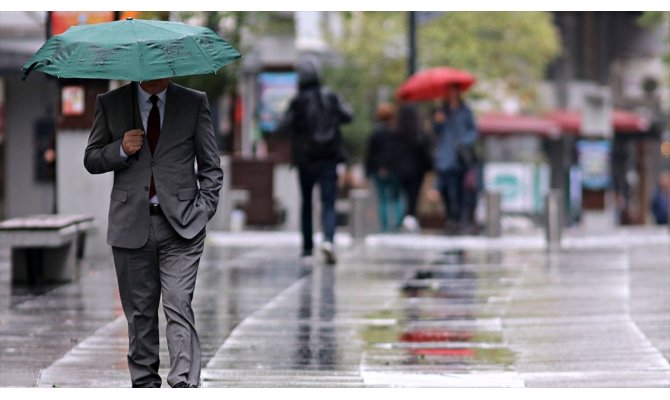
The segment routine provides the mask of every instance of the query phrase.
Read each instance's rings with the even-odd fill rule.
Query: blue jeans
[[[402,196],[402,188],[398,179],[393,176],[381,177],[375,174],[374,181],[378,197],[378,209],[381,232],[389,232],[388,213],[388,207],[392,212],[392,224],[390,228],[395,229],[401,225],[404,214],[404,206]]]
[[[447,220],[459,224],[465,222],[465,199],[464,182],[465,170],[449,170],[447,171],[439,171],[437,176],[438,180],[438,188],[443,200],[446,214]]]
[[[335,203],[337,192],[337,179],[336,164],[332,163],[327,164],[309,165],[302,165],[298,166],[302,199],[301,216],[301,223],[303,242],[303,255],[311,255],[313,248],[313,226],[312,215],[313,211],[312,198],[312,191],[315,184],[319,183],[322,208],[322,225],[324,233],[324,241],[334,242],[334,238],[336,225],[336,218]]]

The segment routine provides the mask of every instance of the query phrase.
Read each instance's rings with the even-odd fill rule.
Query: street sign
[[[612,122],[611,116],[612,110],[611,99],[611,95],[608,89],[604,88],[595,88],[584,95],[584,104],[581,122],[581,130],[583,136],[592,137],[608,138],[612,136]]]

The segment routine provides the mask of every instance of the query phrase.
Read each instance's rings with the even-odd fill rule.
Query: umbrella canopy
[[[449,67],[436,67],[417,72],[412,75],[406,82],[401,85],[396,94],[397,98],[401,100],[416,101],[438,99],[445,96],[448,85],[454,84],[458,86],[461,91],[465,91],[471,87],[476,81],[475,77],[469,73],[464,71]]]
[[[61,78],[82,78],[126,80],[139,82],[156,79],[191,75],[215,73],[223,66],[241,57],[240,53],[227,42],[210,29],[176,22],[129,19],[105,23],[70,27],[65,33],[50,38],[24,65],[25,73],[24,79],[33,69]]]

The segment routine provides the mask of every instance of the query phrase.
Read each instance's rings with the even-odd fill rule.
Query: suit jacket
[[[110,197],[109,218],[107,241],[112,246],[126,248],[140,248],[147,242],[150,228],[149,197],[149,188],[152,171],[159,201],[166,218],[177,233],[189,240],[202,231],[216,210],[223,178],[206,94],[171,83],[167,88],[165,110],[160,136],[153,156],[146,140],[138,153],[124,160],[119,153],[124,133],[137,125],[141,128],[139,108],[133,98],[136,94],[131,84],[97,96],[93,125],[85,152],[84,161],[85,168],[94,175],[114,171],[114,182]],[[197,160],[197,170],[193,162]]]

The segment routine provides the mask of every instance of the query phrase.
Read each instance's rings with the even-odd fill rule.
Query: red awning
[[[561,131],[560,125],[555,122],[545,118],[524,115],[512,114],[507,114],[496,112],[483,113],[477,120],[478,131],[482,135],[534,135],[548,137],[556,137],[560,135]]]
[[[635,113],[618,109],[612,111],[612,127],[615,132],[619,133],[642,132],[646,131],[649,127],[649,123],[646,118]],[[544,116],[560,125],[561,129],[564,133],[581,134],[581,111],[575,110],[566,110],[558,109],[548,113]]]

